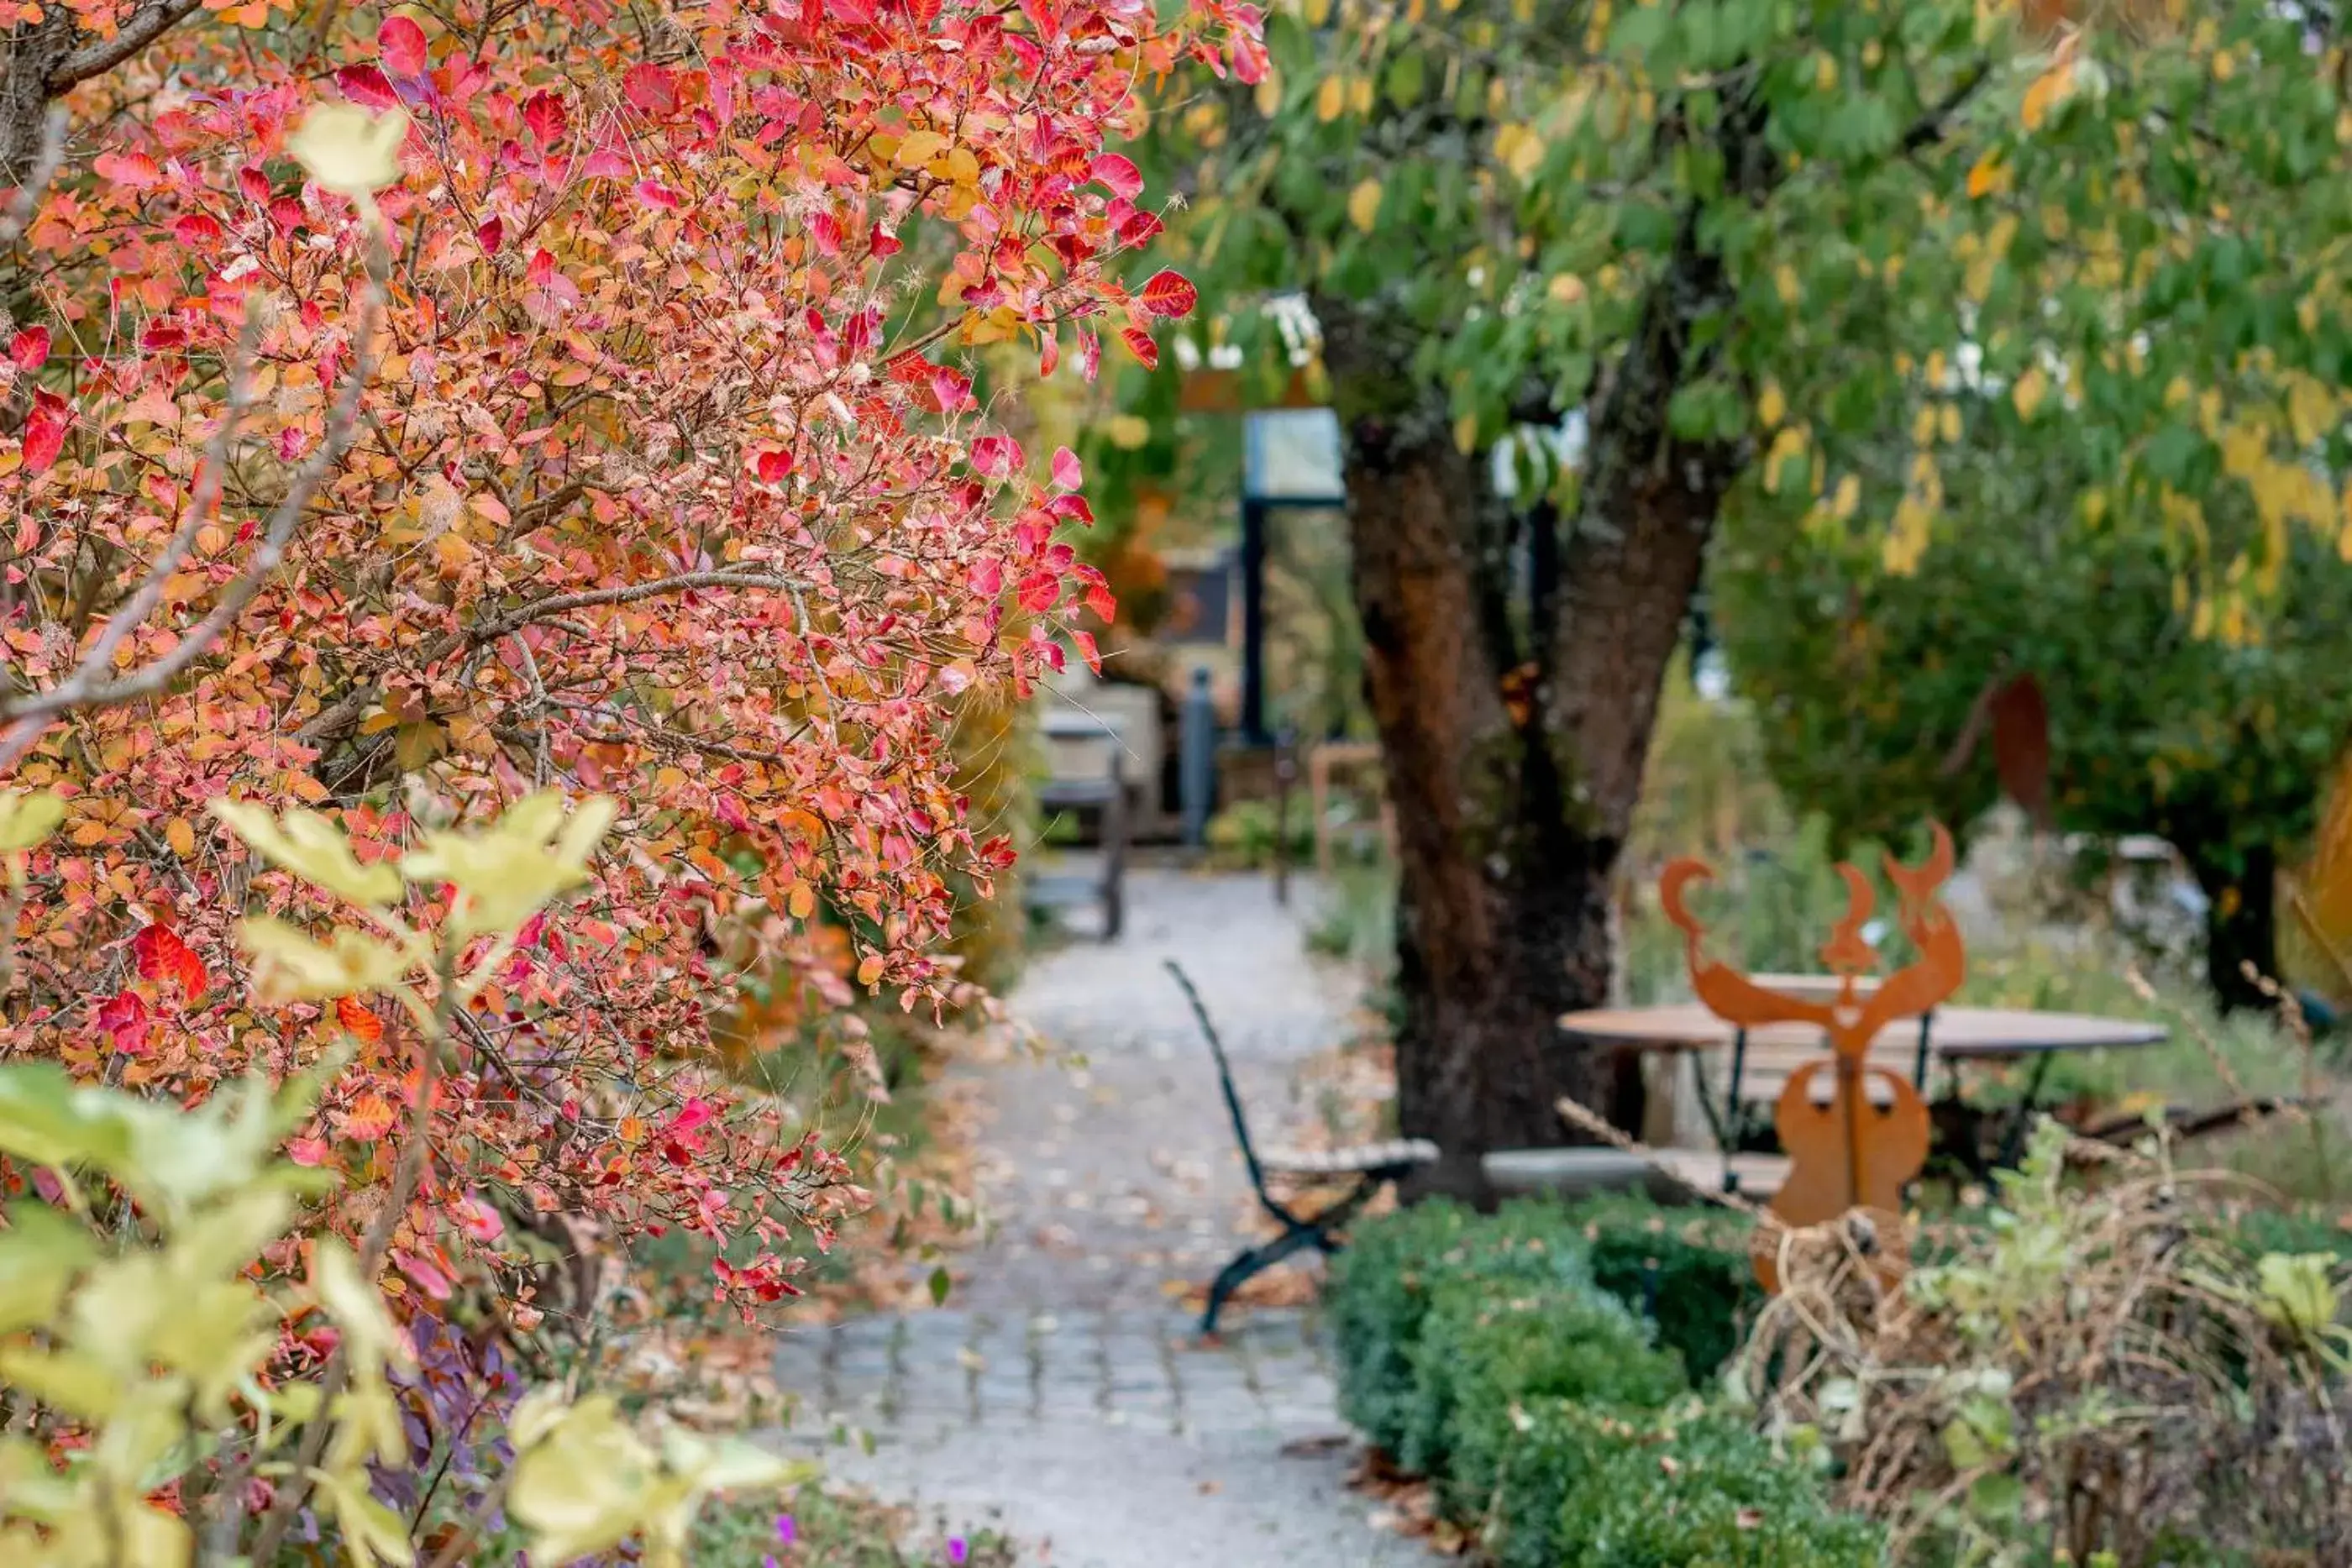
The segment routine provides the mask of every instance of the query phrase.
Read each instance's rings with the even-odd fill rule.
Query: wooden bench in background
[[[1097,864],[1079,872],[1041,871],[1024,879],[1024,894],[1033,905],[1052,908],[1096,902],[1101,910],[1101,940],[1115,941],[1123,928],[1123,884],[1130,831],[1131,803],[1125,766],[1126,746],[1117,724],[1102,717],[1067,709],[1048,713],[1043,724],[1049,760],[1048,776],[1036,791],[1038,803],[1045,816],[1066,812],[1093,816],[1096,821]]]

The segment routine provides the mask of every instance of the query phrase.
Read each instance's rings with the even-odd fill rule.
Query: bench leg
[[[1203,1335],[1215,1335],[1222,1309],[1245,1281],[1306,1247],[1328,1247],[1328,1239],[1319,1224],[1309,1224],[1288,1231],[1274,1240],[1239,1254],[1222,1270],[1211,1285],[1201,1329]]]

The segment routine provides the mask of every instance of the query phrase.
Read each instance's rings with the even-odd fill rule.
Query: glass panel
[[[1329,409],[1281,409],[1255,412],[1245,416],[1244,497],[1254,500],[1337,500],[1343,497],[1339,429],[1335,416]]]

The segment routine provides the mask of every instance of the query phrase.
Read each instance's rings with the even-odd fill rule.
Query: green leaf
[[[942,1266],[934,1268],[928,1279],[928,1290],[933,1305],[937,1307],[944,1304],[951,1291],[951,1279],[947,1270]]]
[[[0,1336],[47,1322],[56,1312],[75,1277],[98,1259],[97,1243],[81,1225],[40,1202],[26,1199],[8,1207],[8,1229],[0,1235]]]

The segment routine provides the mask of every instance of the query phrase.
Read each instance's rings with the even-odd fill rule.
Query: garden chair
[[[1225,1103],[1256,1199],[1282,1228],[1275,1239],[1244,1251],[1225,1265],[1210,1286],[1201,1330],[1203,1335],[1215,1335],[1220,1311],[1247,1280],[1297,1252],[1310,1247],[1328,1256],[1342,1246],[1338,1233],[1379,1191],[1417,1168],[1439,1159],[1438,1146],[1423,1139],[1404,1139],[1329,1151],[1270,1151],[1261,1156],[1254,1145],[1224,1048],[1194,987],[1178,963],[1170,959],[1165,966],[1183,991],[1213,1055]],[[1306,1183],[1333,1184],[1352,1179],[1355,1185],[1345,1194],[1311,1213],[1301,1213],[1275,1197],[1268,1189],[1268,1176],[1286,1176]]]

